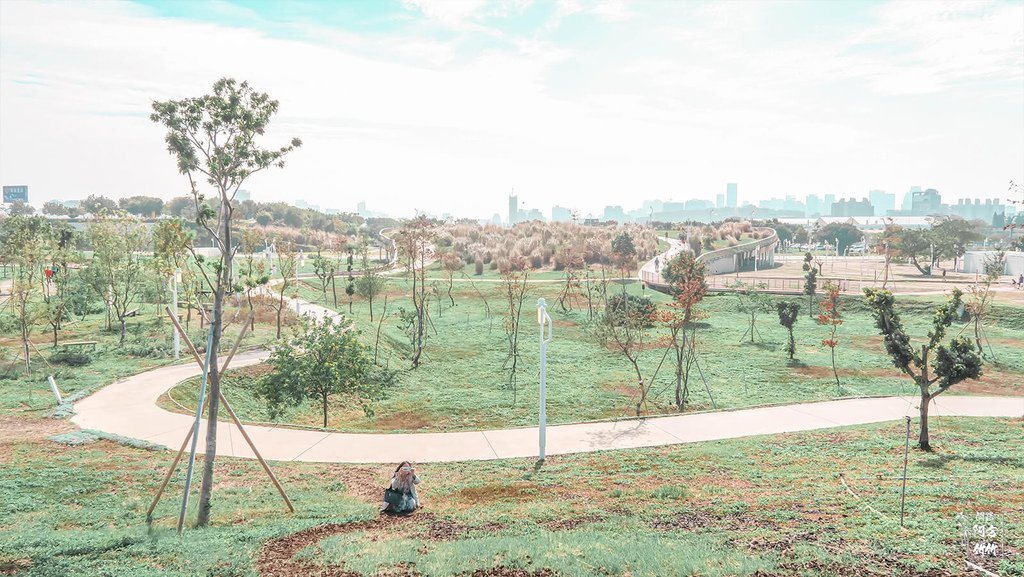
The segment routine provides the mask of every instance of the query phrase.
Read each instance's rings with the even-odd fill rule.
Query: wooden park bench
[[[90,347],[93,352],[95,352],[98,341],[75,341],[73,342],[65,342],[60,345],[66,349],[73,347],[81,349],[86,347]]]

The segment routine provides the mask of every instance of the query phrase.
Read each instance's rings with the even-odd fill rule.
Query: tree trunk
[[[373,304],[373,296],[368,296],[368,300],[370,316],[370,321],[374,323]],[[373,295],[372,294],[372,289],[369,294]]]
[[[26,323],[22,321],[22,340],[26,370],[31,370],[30,351],[29,336]]]
[[[833,369],[834,375],[837,385],[837,392],[841,391],[840,390],[840,383],[836,367],[835,360],[835,346],[830,346],[831,354],[831,358]]]
[[[281,336],[282,317],[284,306],[284,287],[282,287],[281,296],[280,295],[279,305],[276,312],[276,339],[280,340]]]
[[[921,396],[919,412],[920,420],[919,447],[925,451],[931,451],[928,427],[928,416],[929,406],[932,396],[929,392],[928,361],[928,354],[929,350],[927,345],[922,345],[922,359],[921,372],[917,378]]]
[[[206,444],[203,467],[202,481],[200,490],[197,526],[204,527],[209,524],[215,460],[216,459],[220,386],[218,353],[223,325],[223,304],[225,292],[231,285],[232,261],[231,230],[231,209],[227,196],[222,193],[222,210],[228,213],[223,216],[222,239],[222,252],[223,264],[214,296],[214,308],[211,322],[212,338],[212,347],[209,353],[208,379],[210,384],[207,423]]]
[[[676,342],[676,339],[673,339],[676,359],[676,381],[675,398],[678,412],[683,412],[685,400],[682,388],[683,366],[683,350],[685,347],[685,334],[684,334],[682,343]]]
[[[793,331],[792,326],[788,327],[789,337],[789,346],[788,351],[790,360],[794,360],[795,348],[795,340]]]
[[[929,407],[931,396],[926,392],[926,388],[922,388],[920,407],[919,413],[920,419],[919,447],[925,451],[931,451],[929,436],[928,419]]]
[[[252,299],[251,290],[247,290],[246,293],[247,300],[250,310],[251,315],[250,316],[250,331],[255,331],[255,315],[253,315],[254,307]]]
[[[322,393],[323,418],[323,427],[327,429],[328,423],[328,397],[326,393]]]

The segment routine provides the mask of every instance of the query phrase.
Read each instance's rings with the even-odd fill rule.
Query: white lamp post
[[[172,282],[172,307],[173,313],[177,318],[178,312],[178,284],[181,282],[182,272],[180,268],[176,268],[171,280]],[[172,326],[173,337],[174,341],[174,351],[175,359],[180,359],[180,336],[178,331]]]
[[[539,411],[539,458],[542,462],[545,458],[546,440],[546,352],[547,345],[552,339],[552,321],[546,310],[546,303],[544,298],[539,298],[537,303],[538,309],[540,364]],[[545,338],[545,323],[547,327],[547,338]]]

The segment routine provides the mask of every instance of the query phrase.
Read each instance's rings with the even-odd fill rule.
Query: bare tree
[[[281,276],[281,281],[272,287],[277,297],[271,301],[276,313],[276,340],[281,338],[283,315],[286,305],[285,300],[290,288],[296,287],[296,273],[298,265],[298,255],[292,243],[288,242],[275,243],[276,251],[276,270]]]
[[[426,272],[428,261],[433,257],[433,242],[436,235],[436,229],[433,223],[423,215],[404,223],[396,240],[400,256],[406,260],[412,281],[413,319],[410,327],[413,369],[419,366],[425,344],[427,316]]]
[[[502,367],[509,371],[508,378],[508,385],[513,394],[512,404],[515,405],[517,398],[517,376],[519,356],[518,338],[522,308],[528,289],[528,282],[529,272],[525,257],[514,257],[509,259],[508,264],[500,270],[502,293],[505,298],[506,312],[503,326],[506,334],[507,344],[507,355]]]

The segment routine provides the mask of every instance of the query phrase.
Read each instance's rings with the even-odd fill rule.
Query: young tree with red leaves
[[[669,284],[674,300],[667,310],[659,311],[657,320],[670,331],[666,341],[675,355],[675,400],[678,411],[682,412],[688,399],[689,370],[695,360],[692,354],[695,331],[690,325],[693,320],[701,315],[696,311],[696,307],[706,295],[705,268],[704,263],[696,260],[693,253],[682,252],[667,263],[662,269],[662,275]],[[689,340],[686,330],[690,330]]]
[[[832,365],[838,391],[841,387],[837,371],[835,357],[835,349],[838,345],[838,340],[836,335],[838,327],[844,323],[839,308],[839,287],[828,281],[824,286],[825,296],[819,304],[819,313],[816,319],[817,324],[827,326],[829,331],[829,337],[822,340],[822,344],[830,348]]]

